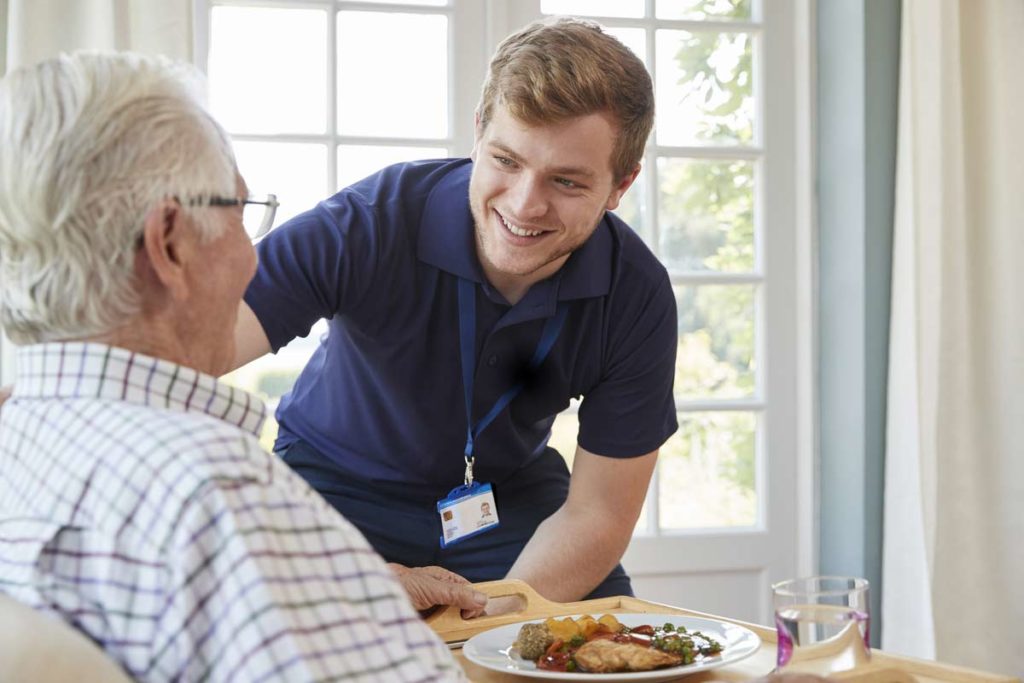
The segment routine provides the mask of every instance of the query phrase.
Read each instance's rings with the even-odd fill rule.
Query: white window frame
[[[816,246],[814,211],[814,110],[813,106],[814,0],[755,0],[754,11],[760,25],[701,23],[693,28],[746,29],[759,34],[754,62],[757,109],[755,144],[742,150],[758,163],[759,179],[755,201],[755,271],[750,275],[673,274],[673,284],[759,284],[755,333],[759,393],[747,400],[677,402],[680,412],[704,410],[759,410],[756,481],[759,511],[757,526],[656,533],[635,538],[623,563],[649,576],[706,572],[710,566],[724,573],[746,570],[743,556],[772,558],[760,572],[761,596],[771,595],[767,584],[782,577],[814,573],[817,563],[817,455],[816,374],[817,343]],[[668,148],[671,153],[702,158],[738,158],[736,146],[722,149]],[[778,538],[787,535],[794,537],[788,548],[779,547]],[[660,150],[652,147],[645,158],[650,167]],[[766,596],[760,611],[765,624],[770,608]],[[656,192],[656,184],[648,178],[648,192]]]
[[[759,577],[761,602],[756,619],[768,624],[770,583],[781,578],[815,573],[818,559],[816,363],[817,357],[816,233],[814,179],[814,71],[815,0],[753,0],[752,21],[654,21],[655,0],[646,0],[645,19],[592,17],[608,27],[643,27],[647,32],[647,63],[656,80],[654,29],[749,31],[758,37],[754,49],[755,140],[753,146],[673,147],[648,144],[644,165],[654,172],[658,155],[705,159],[752,159],[757,165],[758,182],[755,191],[755,267],[753,273],[671,273],[673,285],[757,285],[755,329],[758,391],[753,397],[735,400],[677,401],[677,412],[737,410],[758,413],[756,480],[758,511],[756,526],[665,531],[658,527],[658,473],[651,482],[646,532],[635,536],[623,561],[635,578],[754,571]],[[540,0],[516,0],[511,30],[539,15]],[[645,212],[645,236],[656,244],[658,236],[657,211]],[[656,171],[646,177],[646,206],[657,207]]]
[[[645,62],[657,81],[654,32],[659,28],[695,31],[749,32],[754,36],[755,139],[752,145],[692,146],[657,145],[653,134],[644,156],[646,175],[644,204],[656,208],[658,187],[656,166],[658,157],[690,158],[702,160],[750,160],[756,165],[755,208],[755,267],[751,273],[670,272],[673,286],[728,285],[757,285],[755,331],[756,393],[747,399],[676,401],[677,412],[738,411],[758,413],[756,486],[759,509],[755,526],[663,532],[659,527],[657,471],[650,487],[645,535],[653,539],[719,533],[742,536],[764,533],[770,505],[783,505],[769,498],[766,461],[771,453],[795,453],[800,475],[812,472],[816,437],[813,407],[816,316],[813,307],[813,174],[812,163],[813,115],[811,104],[813,0],[754,0],[751,21],[704,21],[655,19],[655,0],[646,0],[645,18],[589,17],[606,26],[641,28],[647,33]],[[796,503],[802,520],[815,518],[814,478],[798,480]],[[540,0],[516,0],[512,29],[540,16]],[[644,237],[656,245],[660,234],[656,209],[644,213]],[[800,547],[801,564],[810,565],[816,552],[813,546],[814,527],[801,528],[800,536],[812,542]],[[791,200],[768,201],[766,197],[787,197]],[[772,226],[773,239],[765,239],[768,226]],[[791,354],[774,351],[780,348],[795,349]]]
[[[243,142],[312,143],[327,145],[327,181],[331,192],[338,191],[337,170],[337,150],[340,145],[386,145],[425,147],[446,147],[451,156],[468,156],[473,146],[473,115],[484,76],[489,52],[486,36],[480,29],[488,20],[490,3],[476,0],[453,0],[446,6],[430,6],[395,3],[377,3],[354,0],[193,0],[195,48],[194,62],[205,74],[208,66],[211,9],[215,6],[229,6],[317,9],[327,12],[327,33],[326,70],[327,106],[325,132],[315,134],[236,134],[230,131],[233,140]],[[449,18],[448,86],[448,135],[443,138],[354,136],[340,134],[337,128],[337,13],[355,10],[389,13],[443,15]]]
[[[755,198],[755,268],[751,274],[672,273],[673,285],[758,284],[755,326],[758,394],[742,400],[677,401],[678,412],[736,410],[758,413],[758,457],[756,474],[759,523],[753,527],[666,532],[658,529],[656,480],[651,487],[647,533],[636,537],[629,551],[634,563],[654,572],[685,570],[687,539],[721,537],[722,542],[711,543],[694,567],[727,566],[737,544],[748,544],[770,555],[770,540],[766,520],[791,520],[795,527],[784,532],[796,534],[796,561],[783,563],[794,573],[810,573],[816,562],[815,454],[817,438],[815,403],[816,313],[814,309],[813,138],[813,0],[754,0],[754,18],[747,22],[656,21],[652,19],[595,18],[605,25],[643,27],[648,31],[646,63],[655,70],[653,28],[748,31],[763,39],[755,40],[755,144],[743,147],[675,147],[648,145],[644,165],[654,171],[658,155],[706,159],[751,159],[757,164],[758,180]],[[449,136],[443,141],[454,156],[468,156],[473,140],[473,115],[490,54],[504,36],[540,15],[540,0],[454,0],[445,8],[335,0],[195,0],[196,63],[204,71],[207,65],[210,8],[214,5],[321,8],[333,13],[351,9],[380,12],[445,13],[449,18]],[[384,139],[337,135],[335,114],[336,22],[332,13],[328,20],[328,126],[324,135],[239,135],[238,140],[327,143],[329,187],[336,187],[336,151],[339,144],[438,145],[438,140],[403,138]],[[655,173],[648,174],[645,190],[647,206],[657,206]],[[645,227],[649,239],[658,239],[657,212],[647,211]],[[794,481],[795,496],[770,495],[779,480]],[[771,454],[788,454],[783,467],[766,467]],[[653,16],[654,0],[647,0],[648,16]]]

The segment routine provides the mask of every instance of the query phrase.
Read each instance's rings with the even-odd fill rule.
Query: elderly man
[[[16,388],[0,416],[0,591],[74,624],[139,680],[458,680],[463,676],[446,648],[419,618],[402,583],[421,608],[438,601],[480,608],[485,598],[442,569],[390,569],[358,532],[302,480],[258,444],[266,410],[259,400],[216,379],[233,361],[235,315],[257,261],[241,218],[250,199],[225,134],[199,104],[190,70],[165,61],[129,55],[76,54],[11,73],[0,85],[0,324],[19,349]]]

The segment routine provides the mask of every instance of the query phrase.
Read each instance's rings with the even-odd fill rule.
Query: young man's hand
[[[395,563],[388,563],[389,567],[397,576],[415,609],[423,611],[439,605],[454,605],[468,611],[482,611],[487,603],[487,596],[479,591],[474,590],[469,582],[461,576],[437,566],[411,568]]]

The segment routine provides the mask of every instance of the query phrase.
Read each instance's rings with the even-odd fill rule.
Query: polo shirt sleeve
[[[661,268],[661,277],[655,286],[614,296],[609,305],[609,327],[604,355],[602,377],[595,387],[585,393],[579,411],[579,445],[595,454],[613,457],[636,457],[658,449],[678,428],[673,391],[678,334],[676,304],[668,274]]]
[[[373,287],[381,236],[375,211],[360,194],[351,189],[346,189],[287,222],[267,235],[258,245],[258,269],[245,294],[245,300],[261,323],[274,352],[296,337],[308,335],[312,325],[322,318],[330,318],[358,304]]]

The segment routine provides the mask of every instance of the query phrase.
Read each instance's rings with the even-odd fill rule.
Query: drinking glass
[[[827,576],[817,576],[780,582],[772,585],[773,603],[778,634],[777,657],[777,671],[797,671],[823,675],[852,669],[867,662],[870,656],[869,636],[870,626],[868,599],[868,581],[862,578]]]

